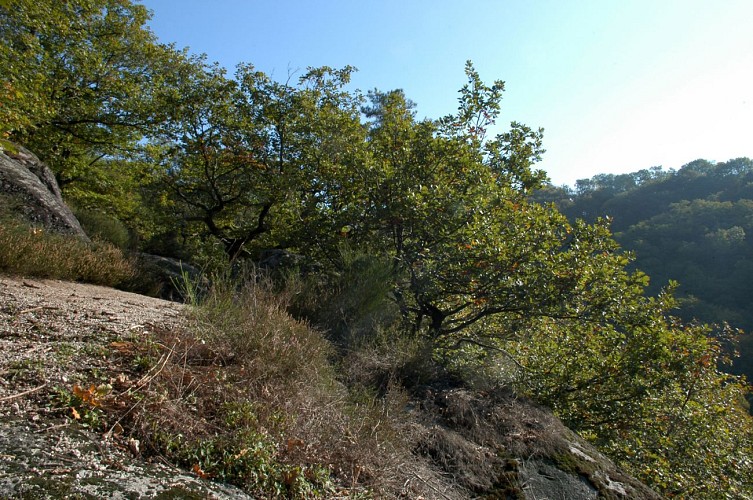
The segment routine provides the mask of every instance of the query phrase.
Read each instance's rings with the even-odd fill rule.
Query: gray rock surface
[[[54,499],[70,497],[100,499],[157,498],[210,499],[247,499],[252,498],[240,490],[231,486],[199,479],[173,466],[153,461],[149,462],[134,456],[131,450],[123,449],[103,441],[102,436],[75,425],[63,425],[56,428],[35,428],[23,420],[7,420],[0,423],[0,456],[7,464],[0,469],[0,498],[15,498]]]
[[[482,393],[459,388],[430,391],[423,403],[426,414],[440,417],[425,423],[417,451],[449,475],[472,496],[534,500],[589,500],[597,498],[635,500],[660,500],[660,496],[639,481],[623,472],[610,460],[568,428],[548,410],[503,388]]]
[[[567,500],[578,499],[586,500],[591,499],[596,500],[599,496],[599,492],[585,477],[566,472],[552,463],[540,460],[533,460],[522,462],[518,471],[522,482],[525,486],[525,498],[538,499],[542,498]]]
[[[27,222],[54,232],[75,235],[87,240],[88,238],[70,209],[63,201],[59,187],[51,170],[32,153],[25,148],[0,141],[0,206],[5,205],[5,211],[18,214]]]

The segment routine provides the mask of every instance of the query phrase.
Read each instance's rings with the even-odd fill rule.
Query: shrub
[[[212,280],[212,289],[202,298],[192,291],[195,286],[186,287],[186,296],[200,302],[192,314],[192,327],[197,337],[227,362],[242,365],[264,379],[276,379],[284,385],[299,383],[315,383],[320,377],[330,375],[328,359],[330,352],[330,345],[319,333],[311,329],[303,322],[292,318],[287,312],[284,294],[275,294],[270,280],[252,268],[239,284],[226,276],[215,276]]]
[[[8,273],[45,278],[61,279],[85,282],[108,286],[114,286],[132,277],[135,272],[134,264],[127,259],[119,249],[110,244],[104,243],[91,244],[75,237],[49,233],[40,227],[31,227],[7,218],[0,227],[0,271]]]
[[[376,332],[392,330],[399,320],[399,314],[393,301],[389,299],[393,286],[391,262],[388,257],[355,250],[342,246],[339,253],[339,260],[335,265],[335,269],[328,273],[311,274],[304,276],[290,272],[286,277],[286,288],[293,291],[291,303],[291,311],[295,316],[304,318],[324,330],[335,344],[345,351],[378,341],[375,337]]]
[[[187,296],[192,298],[185,331],[161,331],[152,358],[154,363],[142,380],[149,380],[138,403],[123,405],[134,410],[119,420],[140,439],[145,451],[158,454],[203,476],[232,483],[261,498],[274,497],[303,498],[336,496],[346,489],[352,496],[368,488],[378,491],[399,491],[405,481],[396,472],[411,453],[393,422],[406,405],[402,392],[393,386],[378,394],[362,386],[352,393],[339,381],[330,360],[334,350],[322,334],[286,313],[288,290],[276,290],[269,278],[253,269],[235,272],[246,277],[240,281],[214,275],[209,292],[195,295],[190,282],[185,285]]]
[[[98,211],[82,209],[74,209],[74,213],[82,227],[89,237],[95,240],[107,242],[124,251],[133,248],[134,244],[132,236],[127,227],[117,218]]]
[[[676,319],[655,320],[650,326],[628,331],[598,326],[589,328],[543,320],[519,340],[508,345],[522,366],[516,386],[519,391],[550,407],[569,427],[585,436],[627,471],[666,497],[679,498],[750,498],[753,493],[753,469],[750,456],[753,452],[753,421],[742,404],[746,381],[719,371],[719,366],[728,362],[716,337],[725,334],[723,330],[712,335],[706,325],[686,325],[681,328],[668,328]]]

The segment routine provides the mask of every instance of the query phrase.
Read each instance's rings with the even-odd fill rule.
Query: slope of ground
[[[99,286],[56,281],[0,277],[0,473],[0,497],[45,498],[60,498],[72,495],[81,498],[140,497],[203,498],[245,498],[244,494],[238,490],[202,480],[170,465],[141,459],[138,442],[118,434],[117,429],[105,435],[91,430],[93,422],[78,422],[73,416],[74,409],[63,406],[64,394],[93,379],[121,390],[140,381],[130,376],[131,367],[122,365],[118,350],[147,337],[156,329],[177,328],[180,320],[181,305]]]
[[[146,386],[160,366],[160,361],[140,367],[139,346],[155,343],[167,332],[182,329],[183,305],[94,285],[0,276],[0,498],[248,498],[241,490],[201,479],[201,471],[183,471],[154,457],[143,457],[139,442],[117,423],[97,421],[100,401],[128,401],[127,396]],[[646,487],[622,472],[545,410],[503,389],[482,393],[460,388],[426,388],[425,394],[416,395],[405,410],[403,426],[413,443],[415,465],[406,467],[403,498],[456,498],[483,497],[521,499],[659,498]],[[128,415],[129,408],[122,408],[119,414]]]

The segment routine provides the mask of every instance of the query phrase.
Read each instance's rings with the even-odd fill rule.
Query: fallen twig
[[[126,391],[127,393],[132,391],[139,390],[149,383],[160,374],[165,367],[170,358],[174,351],[174,345],[173,348],[168,348],[168,353],[161,356],[160,360],[158,360],[154,368],[138,381],[135,388],[130,388]]]
[[[437,488],[436,486],[432,484],[427,480],[422,477],[417,473],[413,470],[413,475],[438,494],[447,499],[451,498]]]
[[[46,387],[49,383],[45,383],[37,387],[13,395],[7,396],[0,398],[0,402],[10,401],[10,400],[18,398],[38,391]]]
[[[67,427],[71,424],[67,421],[61,424],[55,425],[48,427],[42,428],[36,431],[38,433],[49,432],[47,431],[55,430],[61,428]]]
[[[59,307],[51,306],[36,306],[38,307],[34,307],[19,311],[18,314],[24,314],[35,311],[40,310],[57,310],[61,309]]]

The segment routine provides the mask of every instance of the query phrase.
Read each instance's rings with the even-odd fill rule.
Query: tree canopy
[[[582,187],[574,192],[550,186],[533,195],[539,201],[554,201],[570,220],[581,218],[590,222],[600,216],[612,216],[616,241],[636,253],[636,259],[632,267],[643,270],[652,277],[648,293],[656,293],[671,280],[678,281],[679,308],[676,314],[687,321],[696,319],[709,323],[727,323],[748,333],[740,340],[741,355],[731,368],[733,372],[753,377],[753,335],[753,318],[750,314],[750,304],[752,275],[751,248],[753,193],[753,161],[747,158],[738,158],[724,162],[714,163],[704,160],[693,161],[676,171],[666,171],[658,167],[633,173],[619,176],[600,175],[577,183]],[[632,182],[618,181],[626,189],[618,189],[615,184],[617,176]]]

